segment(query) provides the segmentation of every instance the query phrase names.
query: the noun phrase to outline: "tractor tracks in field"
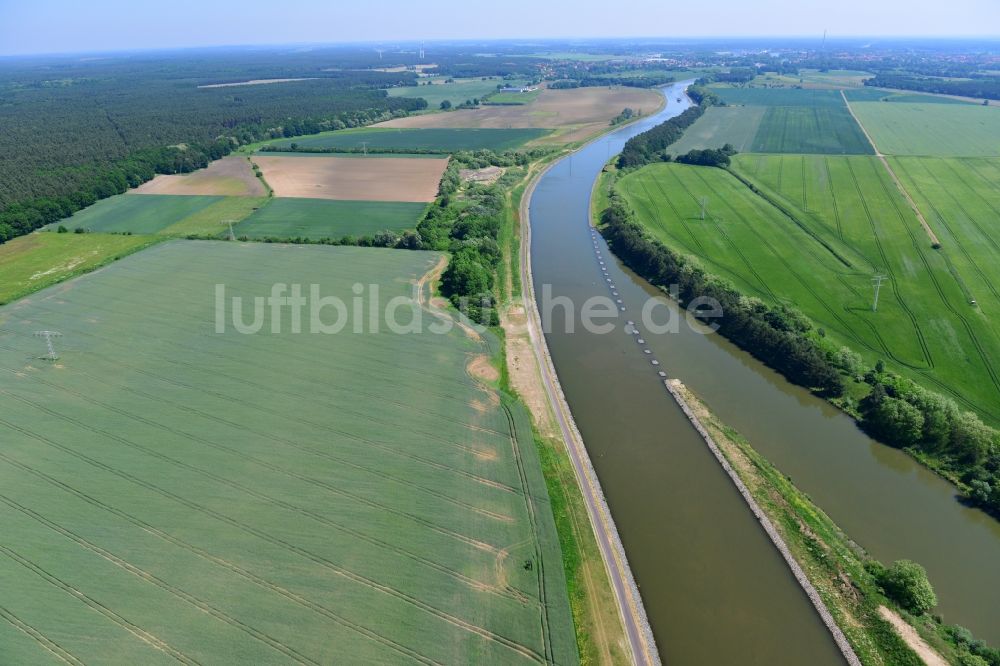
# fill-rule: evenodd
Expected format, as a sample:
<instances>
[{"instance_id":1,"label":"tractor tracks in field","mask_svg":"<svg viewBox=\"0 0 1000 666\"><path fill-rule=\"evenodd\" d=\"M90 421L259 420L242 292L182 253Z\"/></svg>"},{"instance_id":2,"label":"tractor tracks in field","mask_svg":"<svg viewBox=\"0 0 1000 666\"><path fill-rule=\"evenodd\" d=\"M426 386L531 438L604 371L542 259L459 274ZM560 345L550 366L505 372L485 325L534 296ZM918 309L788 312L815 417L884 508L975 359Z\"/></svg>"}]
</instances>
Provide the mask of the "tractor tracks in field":
<instances>
[{"instance_id":1,"label":"tractor tracks in field","mask_svg":"<svg viewBox=\"0 0 1000 666\"><path fill-rule=\"evenodd\" d=\"M382 644L425 664L434 664L438 663L343 617L331 610L296 593L282 587L186 541L161 530L130 514L114 507L58 479L8 456L0 451L0 460L70 494L88 504L128 522L142 531L224 569L270 592L275 593L297 604L369 639ZM47 443L46 439L34 433L14 427L24 434L38 441Z\"/></svg>"},{"instance_id":2,"label":"tractor tracks in field","mask_svg":"<svg viewBox=\"0 0 1000 666\"><path fill-rule=\"evenodd\" d=\"M0 606L0 619L2 619L19 631L30 637L44 649L61 661L72 666L84 666L84 662L60 645L4 607Z\"/></svg>"},{"instance_id":3,"label":"tractor tracks in field","mask_svg":"<svg viewBox=\"0 0 1000 666\"><path fill-rule=\"evenodd\" d=\"M940 242L911 197L893 170L885 156L878 148L875 142L852 108L842 89L840 94L849 112L857 125L861 130L871 147L875 155L891 178L899 192L908 203L933 245L940 246Z\"/></svg>"},{"instance_id":4,"label":"tractor tracks in field","mask_svg":"<svg viewBox=\"0 0 1000 666\"><path fill-rule=\"evenodd\" d=\"M375 592L383 594L437 618L446 623L507 648L533 661L544 662L544 658L534 650L494 632L474 624L434 606L406 592L345 568L323 556L273 535L137 477L24 428L0 419L0 423L67 453L91 466L104 471L170 500L198 513L205 515L270 544L279 549L292 553L344 579Z\"/></svg>"}]
</instances>

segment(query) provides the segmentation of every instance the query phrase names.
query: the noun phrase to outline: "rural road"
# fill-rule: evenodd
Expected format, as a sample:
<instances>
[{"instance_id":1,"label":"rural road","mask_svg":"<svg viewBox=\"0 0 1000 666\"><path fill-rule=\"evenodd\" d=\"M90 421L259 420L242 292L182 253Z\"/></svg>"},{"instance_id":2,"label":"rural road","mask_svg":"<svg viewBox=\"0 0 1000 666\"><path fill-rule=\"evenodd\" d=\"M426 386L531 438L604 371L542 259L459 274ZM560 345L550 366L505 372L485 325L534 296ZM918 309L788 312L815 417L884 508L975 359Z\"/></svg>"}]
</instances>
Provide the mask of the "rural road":
<instances>
[{"instance_id":1,"label":"rural road","mask_svg":"<svg viewBox=\"0 0 1000 666\"><path fill-rule=\"evenodd\" d=\"M529 205L535 185L545 175L546 168L534 180L524 194L521 203L521 238L520 269L530 338L548 400L557 421L580 487L609 578L613 588L634 663L640 666L658 666L661 662L639 593L599 482L562 390L543 335L540 317L535 300L531 275Z\"/></svg>"}]
</instances>

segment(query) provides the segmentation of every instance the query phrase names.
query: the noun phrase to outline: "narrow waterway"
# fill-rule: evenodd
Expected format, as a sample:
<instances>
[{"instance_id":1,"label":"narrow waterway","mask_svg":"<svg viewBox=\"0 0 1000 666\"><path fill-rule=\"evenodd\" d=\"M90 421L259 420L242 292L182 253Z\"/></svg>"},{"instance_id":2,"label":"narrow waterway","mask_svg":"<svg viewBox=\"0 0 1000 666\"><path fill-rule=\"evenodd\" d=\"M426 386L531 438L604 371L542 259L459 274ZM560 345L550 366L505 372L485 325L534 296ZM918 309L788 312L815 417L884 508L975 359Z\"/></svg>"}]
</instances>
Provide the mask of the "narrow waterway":
<instances>
[{"instance_id":1,"label":"narrow waterway","mask_svg":"<svg viewBox=\"0 0 1000 666\"><path fill-rule=\"evenodd\" d=\"M639 320L643 301L661 298L660 318L674 306L647 283L619 265L599 239L596 251L588 228L590 187L609 156L618 152L628 137L684 110L680 85L666 89L668 105L660 114L606 136L553 167L539 183L531 201L533 279L551 354L569 403L607 495L664 659L670 663L835 663L841 660L822 624L736 491L661 385L658 369L684 381L727 423L736 428L838 522L850 536L884 562L906 557L924 564L940 597L939 610L949 622L962 624L993 644L1000 644L1000 523L955 501L953 488L901 453L873 441L858 430L852 420L783 379L716 335L703 335L682 324L677 333L644 336L649 355L625 332L627 320ZM580 330L567 334L561 308L547 312L542 294L570 297L578 310L589 297L610 295L603 267L627 309L617 320L614 333L600 335Z\"/></svg>"},{"instance_id":2,"label":"narrow waterway","mask_svg":"<svg viewBox=\"0 0 1000 666\"><path fill-rule=\"evenodd\" d=\"M539 182L530 202L532 272L547 340L562 386L606 494L640 589L663 659L670 664L838 664L844 662L820 618L725 473L665 389L650 358L626 330L626 320L638 318L638 310L646 296L642 283L627 276L615 263L599 239L597 249L607 258L597 259L588 221L591 186L609 155L619 152L626 138L683 110L688 101L676 102L683 87L667 88L668 104L662 113L605 137L551 168ZM546 310L543 294L568 298L578 309L590 296L610 296L609 277L629 311L621 312L613 333L602 335L580 329L568 333L565 309ZM602 272L601 260L606 262L609 279Z\"/></svg>"}]
</instances>

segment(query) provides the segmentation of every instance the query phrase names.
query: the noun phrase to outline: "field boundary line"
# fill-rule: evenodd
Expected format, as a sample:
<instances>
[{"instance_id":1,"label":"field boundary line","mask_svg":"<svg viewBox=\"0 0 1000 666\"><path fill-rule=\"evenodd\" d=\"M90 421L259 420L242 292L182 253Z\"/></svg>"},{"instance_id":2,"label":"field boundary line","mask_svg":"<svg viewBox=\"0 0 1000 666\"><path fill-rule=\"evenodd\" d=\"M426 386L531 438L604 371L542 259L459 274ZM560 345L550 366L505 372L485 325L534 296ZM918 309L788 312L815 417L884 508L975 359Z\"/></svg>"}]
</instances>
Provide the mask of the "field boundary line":
<instances>
[{"instance_id":1,"label":"field boundary line","mask_svg":"<svg viewBox=\"0 0 1000 666\"><path fill-rule=\"evenodd\" d=\"M128 472L116 468L46 437L21 427L13 426L16 430L34 437L85 462L90 465L172 500L197 512L206 515L271 544L275 547L289 551L360 586L396 599L458 628L507 648L530 660L545 662L544 658L533 649L486 628L480 626L422 600L409 593L348 569L317 553L273 535L212 508L188 499ZM0 554L6 549L0 543ZM11 427L10 422L0 421Z\"/></svg>"},{"instance_id":2,"label":"field boundary line","mask_svg":"<svg viewBox=\"0 0 1000 666\"><path fill-rule=\"evenodd\" d=\"M13 613L0 605L0 617L6 621L12 626L34 640L46 650L50 652L62 661L68 664L83 666L83 662L65 649L47 637L41 632L34 627L20 619Z\"/></svg>"},{"instance_id":3,"label":"field boundary line","mask_svg":"<svg viewBox=\"0 0 1000 666\"><path fill-rule=\"evenodd\" d=\"M416 653L369 629L345 619L329 609L298 594L286 589L205 550L159 529L130 514L103 502L74 487L69 485L58 479L7 456L0 452L0 459L12 466L31 474L52 485L103 511L107 512L135 526L142 531L229 571L261 587L288 599L347 628L425 663L435 664L439 663ZM46 440L37 434L23 431L30 436L46 444Z\"/></svg>"},{"instance_id":4,"label":"field boundary line","mask_svg":"<svg viewBox=\"0 0 1000 666\"><path fill-rule=\"evenodd\" d=\"M874 151L875 155L881 162L893 181L896 187L912 209L930 240L933 246L941 247L941 243L911 196L893 170L886 157L879 149L869 133L855 113L845 95L843 90L840 90L841 95L851 115L861 129Z\"/></svg>"},{"instance_id":5,"label":"field boundary line","mask_svg":"<svg viewBox=\"0 0 1000 666\"><path fill-rule=\"evenodd\" d=\"M156 576L30 509L5 496L0 493L0 502L38 522L60 535L72 541L82 548L90 551L106 561L126 571L142 581L156 586L207 614L246 633L286 656L301 664L320 664L260 630L237 619L212 605Z\"/></svg>"},{"instance_id":6,"label":"field boundary line","mask_svg":"<svg viewBox=\"0 0 1000 666\"><path fill-rule=\"evenodd\" d=\"M165 653L181 663L198 666L199 662L179 651L155 635L142 629L128 620L81 591L50 573L43 568L4 545L0 543L0 553L27 569L46 582L78 600L88 607L95 611L151 647Z\"/></svg>"}]
</instances>

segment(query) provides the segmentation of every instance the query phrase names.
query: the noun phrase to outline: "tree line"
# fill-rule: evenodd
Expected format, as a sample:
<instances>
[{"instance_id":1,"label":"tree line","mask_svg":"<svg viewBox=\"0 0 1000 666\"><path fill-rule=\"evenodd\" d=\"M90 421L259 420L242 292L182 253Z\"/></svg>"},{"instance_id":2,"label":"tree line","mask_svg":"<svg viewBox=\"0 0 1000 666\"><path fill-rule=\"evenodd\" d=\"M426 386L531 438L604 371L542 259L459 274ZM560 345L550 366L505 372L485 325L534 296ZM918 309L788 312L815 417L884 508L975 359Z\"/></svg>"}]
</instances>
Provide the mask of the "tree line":
<instances>
[{"instance_id":1,"label":"tree line","mask_svg":"<svg viewBox=\"0 0 1000 666\"><path fill-rule=\"evenodd\" d=\"M416 227L424 248L450 252L451 256L448 266L442 276L441 292L471 319L483 325L499 326L499 316L495 309L497 273L502 259L499 236L507 217L508 191L523 175L523 170L518 168L542 157L547 152L542 149L498 154L487 150L455 153L439 185L439 196ZM482 168L488 166L508 167L507 171L496 184L462 183L459 173L461 168Z\"/></svg>"},{"instance_id":2,"label":"tree line","mask_svg":"<svg viewBox=\"0 0 1000 666\"><path fill-rule=\"evenodd\" d=\"M1000 432L982 422L976 414L960 409L953 400L922 388L913 381L888 371L882 361L867 369L860 355L848 348L835 345L801 313L784 305L769 305L756 298L744 296L727 281L706 272L687 257L677 254L650 236L618 193L612 193L610 206L601 214L602 231L614 252L631 268L654 285L678 285L680 297L685 300L707 295L722 305L723 317L711 320L719 325L718 332L796 384L818 392L833 400L858 420L862 428L885 444L906 450L955 482L967 501L1000 518ZM870 388L865 398L857 402L844 394L846 379L866 382Z\"/></svg>"},{"instance_id":3,"label":"tree line","mask_svg":"<svg viewBox=\"0 0 1000 666\"><path fill-rule=\"evenodd\" d=\"M680 139L684 131L703 115L707 107L722 104L721 99L705 87L697 86L690 86L686 94L696 103L680 114L656 126L629 139L625 145L617 163L619 168L635 168L652 162L670 160L665 151L668 147Z\"/></svg>"},{"instance_id":4,"label":"tree line","mask_svg":"<svg viewBox=\"0 0 1000 666\"><path fill-rule=\"evenodd\" d=\"M864 81L865 86L911 90L919 92L961 96L981 99L1000 100L1000 77L985 77L966 80L954 80L884 72Z\"/></svg>"},{"instance_id":5,"label":"tree line","mask_svg":"<svg viewBox=\"0 0 1000 666\"><path fill-rule=\"evenodd\" d=\"M679 298L686 301L699 297L713 298L721 306L723 315L705 322L718 324L718 332L782 374L791 381L831 397L840 396L845 389L841 374L845 361L844 354L818 333L807 318L797 311L784 305L771 306L758 299L744 296L726 281L705 271L687 258L674 252L650 236L618 193L612 192L610 206L601 214L601 230L615 254L630 268L655 285L677 285Z\"/></svg>"}]
</instances>

